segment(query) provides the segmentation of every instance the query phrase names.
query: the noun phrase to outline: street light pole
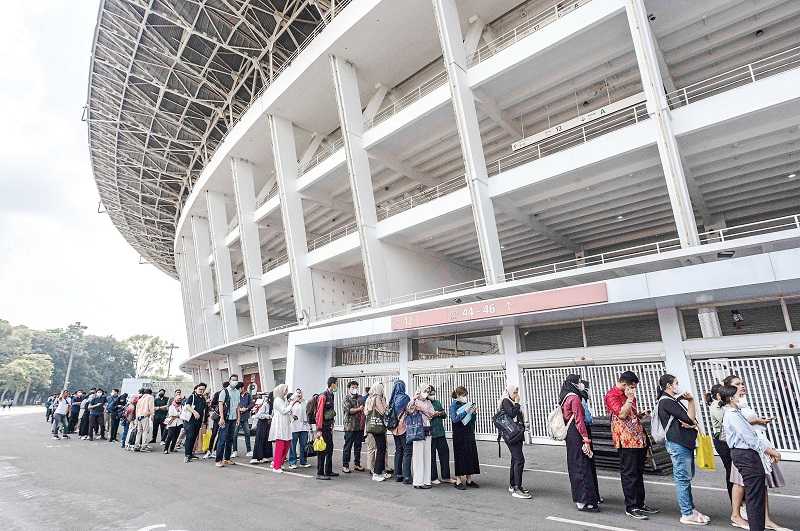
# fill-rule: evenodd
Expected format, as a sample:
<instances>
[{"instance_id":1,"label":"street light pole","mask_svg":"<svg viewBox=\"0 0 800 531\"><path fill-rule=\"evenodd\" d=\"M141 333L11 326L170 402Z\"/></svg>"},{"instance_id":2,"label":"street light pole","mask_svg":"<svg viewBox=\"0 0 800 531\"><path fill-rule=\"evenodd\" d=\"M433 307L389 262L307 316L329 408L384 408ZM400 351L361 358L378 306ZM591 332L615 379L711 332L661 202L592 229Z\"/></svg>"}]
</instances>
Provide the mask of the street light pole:
<instances>
[{"instance_id":1,"label":"street light pole","mask_svg":"<svg viewBox=\"0 0 800 531\"><path fill-rule=\"evenodd\" d=\"M172 343L165 348L169 348L169 359L166 378L168 379L170 375L171 362L172 362L174 348L175 349L180 347Z\"/></svg>"},{"instance_id":2,"label":"street light pole","mask_svg":"<svg viewBox=\"0 0 800 531\"><path fill-rule=\"evenodd\" d=\"M70 353L67 367L65 375L65 379L63 389L68 389L70 375L73 362L74 353L76 340L75 334L76 330L84 330L88 327L81 325L80 321L76 321L73 325L70 326L71 332L71 336L72 340L70 346Z\"/></svg>"}]
</instances>

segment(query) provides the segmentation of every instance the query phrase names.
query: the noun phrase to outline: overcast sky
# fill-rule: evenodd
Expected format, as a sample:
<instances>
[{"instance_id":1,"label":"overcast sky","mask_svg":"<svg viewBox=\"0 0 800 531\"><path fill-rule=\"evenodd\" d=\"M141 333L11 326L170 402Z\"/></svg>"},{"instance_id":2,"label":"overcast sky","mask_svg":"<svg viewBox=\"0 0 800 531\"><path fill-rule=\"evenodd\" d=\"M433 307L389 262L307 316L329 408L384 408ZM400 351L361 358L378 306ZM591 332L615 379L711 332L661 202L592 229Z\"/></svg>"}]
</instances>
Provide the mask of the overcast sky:
<instances>
[{"instance_id":1,"label":"overcast sky","mask_svg":"<svg viewBox=\"0 0 800 531\"><path fill-rule=\"evenodd\" d=\"M31 2L4 2L4 16L8 22L0 33L0 101L3 107L3 126L0 130L0 318L37 328L63 327L77 320L88 326L88 333L124 338L137 333L159 335L181 347L176 353L178 361L188 355L179 283L150 265L139 265L137 254L113 226L107 215L97 213L98 194L90 167L86 126L80 119L86 95L91 46L98 5L97 0L38 0Z\"/></svg>"}]
</instances>

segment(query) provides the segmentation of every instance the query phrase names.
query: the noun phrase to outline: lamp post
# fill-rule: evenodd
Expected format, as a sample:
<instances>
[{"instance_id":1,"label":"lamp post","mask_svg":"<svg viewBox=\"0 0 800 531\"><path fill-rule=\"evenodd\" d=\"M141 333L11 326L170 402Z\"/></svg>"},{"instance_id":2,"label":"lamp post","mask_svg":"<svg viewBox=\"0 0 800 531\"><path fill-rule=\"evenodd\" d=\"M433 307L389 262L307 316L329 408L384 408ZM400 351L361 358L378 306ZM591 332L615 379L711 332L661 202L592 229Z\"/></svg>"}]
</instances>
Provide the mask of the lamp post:
<instances>
[{"instance_id":1,"label":"lamp post","mask_svg":"<svg viewBox=\"0 0 800 531\"><path fill-rule=\"evenodd\" d=\"M63 389L68 389L70 375L74 356L75 344L80 334L79 330L84 330L88 327L83 325L78 320L74 324L69 327L71 339L70 347L70 351Z\"/></svg>"},{"instance_id":2,"label":"lamp post","mask_svg":"<svg viewBox=\"0 0 800 531\"><path fill-rule=\"evenodd\" d=\"M170 375L171 364L173 356L173 350L180 347L178 346L173 343L172 343L166 347L169 351L169 358L166 378L168 379Z\"/></svg>"}]
</instances>

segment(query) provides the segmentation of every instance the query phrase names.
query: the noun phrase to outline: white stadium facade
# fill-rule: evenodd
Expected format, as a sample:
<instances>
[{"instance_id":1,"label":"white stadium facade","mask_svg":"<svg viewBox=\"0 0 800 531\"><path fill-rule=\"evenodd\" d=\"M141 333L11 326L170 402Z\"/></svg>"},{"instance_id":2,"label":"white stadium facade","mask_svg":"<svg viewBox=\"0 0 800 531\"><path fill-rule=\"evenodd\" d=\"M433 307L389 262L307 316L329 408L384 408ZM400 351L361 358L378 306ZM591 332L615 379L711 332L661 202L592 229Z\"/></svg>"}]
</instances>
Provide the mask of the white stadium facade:
<instances>
[{"instance_id":1,"label":"white stadium facade","mask_svg":"<svg viewBox=\"0 0 800 531\"><path fill-rule=\"evenodd\" d=\"M652 407L658 375L669 370L698 395L732 371L748 382L751 401L764 416L775 416L769 436L786 455L800 458L800 40L800 1L773 0L102 0L98 17L88 93L89 148L102 204L122 234L147 262L180 280L190 352L181 369L216 387L233 371L266 390L283 381L310 394L324 388L326 378L434 383L444 398L457 385L465 385L483 409L478 434L494 438L490 415L507 381L519 382L528 413L531 443L546 442L545 419L566 373L578 372L590 379L593 407L603 414L602 395L622 369L639 373L644 404Z\"/></svg>"}]
</instances>

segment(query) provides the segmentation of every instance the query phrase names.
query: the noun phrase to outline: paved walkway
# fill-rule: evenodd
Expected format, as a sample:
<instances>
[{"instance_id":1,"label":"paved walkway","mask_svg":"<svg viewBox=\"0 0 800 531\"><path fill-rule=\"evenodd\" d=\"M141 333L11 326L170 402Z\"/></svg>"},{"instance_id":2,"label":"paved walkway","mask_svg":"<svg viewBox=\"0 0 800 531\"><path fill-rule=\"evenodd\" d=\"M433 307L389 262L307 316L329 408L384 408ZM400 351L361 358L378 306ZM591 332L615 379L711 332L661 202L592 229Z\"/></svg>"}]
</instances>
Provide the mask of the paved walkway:
<instances>
[{"instance_id":1,"label":"paved walkway","mask_svg":"<svg viewBox=\"0 0 800 531\"><path fill-rule=\"evenodd\" d=\"M460 492L445 484L423 492L394 482L374 483L363 473L348 474L329 482L315 482L311 469L299 469L297 474L274 475L263 466L245 464L248 459L239 458L240 465L217 469L208 460L184 464L181 455L141 454L121 451L117 445L101 441L51 440L40 408L32 408L32 414L0 415L0 519L3 531L56 529L71 530L99 529L208 531L231 528L256 529L493 529L569 530L573 529L664 530L680 528L671 477L647 476L647 502L664 510L647 522L636 522L624 516L618 475L612 471L599 470L601 492L606 500L601 514L580 513L571 502L563 450L559 447L526 446L526 485L534 491L534 500L515 500L507 494L508 450L498 460L496 443L480 443L482 473L477 479L482 488ZM721 474L699 471L695 483L695 499L699 509L714 518L708 529L732 529L728 524L728 505ZM771 493L770 502L776 521L800 531L800 463L785 463L788 487ZM342 453L336 452L337 465Z\"/></svg>"}]
</instances>

